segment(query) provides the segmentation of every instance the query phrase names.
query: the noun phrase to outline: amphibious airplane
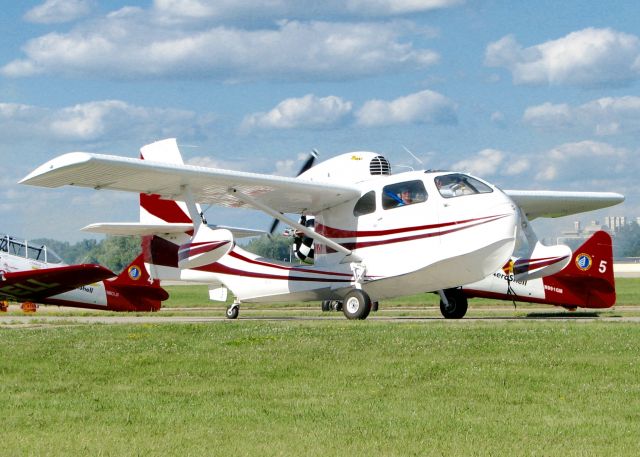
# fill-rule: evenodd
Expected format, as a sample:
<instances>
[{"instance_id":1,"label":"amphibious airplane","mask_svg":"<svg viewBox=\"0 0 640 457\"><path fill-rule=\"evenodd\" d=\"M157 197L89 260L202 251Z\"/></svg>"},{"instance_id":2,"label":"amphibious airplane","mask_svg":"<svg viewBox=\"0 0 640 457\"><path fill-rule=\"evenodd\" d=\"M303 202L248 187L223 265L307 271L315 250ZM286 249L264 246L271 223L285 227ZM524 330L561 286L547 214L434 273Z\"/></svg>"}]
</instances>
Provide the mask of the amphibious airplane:
<instances>
[{"instance_id":1,"label":"amphibious airplane","mask_svg":"<svg viewBox=\"0 0 640 457\"><path fill-rule=\"evenodd\" d=\"M2 307L6 310L6 300L18 301L26 305L25 309L35 310L35 303L83 308L117 311L157 311L162 301L168 298L166 291L159 286L159 281L150 279L144 265L142 254L137 258L118 276L108 269L97 264L65 265L57 255L45 246L23 241L6 235L0 238L0 298L5 302Z\"/></svg>"},{"instance_id":2,"label":"amphibious airplane","mask_svg":"<svg viewBox=\"0 0 640 457\"><path fill-rule=\"evenodd\" d=\"M447 304L442 299L439 306L445 318L462 318L466 312L468 299L476 297L561 306L570 310L581 308L599 309L612 307L615 303L616 297L613 267L612 238L606 231L598 231L573 252L566 267L554 274L540 278L528 279L526 273L519 272L519 259L513 259L502 269L482 280L459 288L445 290Z\"/></svg>"},{"instance_id":3,"label":"amphibious airplane","mask_svg":"<svg viewBox=\"0 0 640 457\"><path fill-rule=\"evenodd\" d=\"M235 295L235 301L227 310L227 317L237 318L240 303L298 300L341 300L346 318L365 319L371 310L372 303L384 298L445 289L481 280L505 264L513 252L517 230L529 213L535 216L567 214L616 204L624 197L609 193L554 193L546 195L528 191L514 192L516 203L505 193L490 183L464 173L428 171L415 171L392 175L389 162L381 155L370 152L356 152L339 155L308 169L295 178L289 178L185 165L174 138L147 145L141 149L142 159L137 159L87 153L68 153L45 163L23 179L22 183L47 187L76 186L141 193L141 218L139 223L96 224L91 229L114 234L135 232L145 235L145 261L153 278L209 282L211 299L225 299L228 288ZM232 232L226 229L212 229L203 222L200 203L258 209L312 238L316 242L314 265L298 265L268 260L245 251L235 244ZM316 222L314 230L294 221L284 214L314 215Z\"/></svg>"}]
</instances>

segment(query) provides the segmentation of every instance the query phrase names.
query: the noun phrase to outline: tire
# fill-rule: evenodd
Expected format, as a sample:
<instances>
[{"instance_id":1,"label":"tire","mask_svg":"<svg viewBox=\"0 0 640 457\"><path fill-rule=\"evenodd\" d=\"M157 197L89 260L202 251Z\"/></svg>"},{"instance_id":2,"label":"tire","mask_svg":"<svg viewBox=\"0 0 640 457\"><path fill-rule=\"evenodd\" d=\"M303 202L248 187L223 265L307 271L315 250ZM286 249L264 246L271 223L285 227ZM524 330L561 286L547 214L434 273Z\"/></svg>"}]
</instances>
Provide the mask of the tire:
<instances>
[{"instance_id":1,"label":"tire","mask_svg":"<svg viewBox=\"0 0 640 457\"><path fill-rule=\"evenodd\" d=\"M239 314L239 306L235 305L237 306L229 306L226 311L226 317L229 319L237 319Z\"/></svg>"},{"instance_id":2,"label":"tire","mask_svg":"<svg viewBox=\"0 0 640 457\"><path fill-rule=\"evenodd\" d=\"M449 304L448 306L440 299L440 309L442 314L445 319L459 319L463 318L467 311L468 307L468 301L461 289L446 289L444 292Z\"/></svg>"},{"instance_id":3,"label":"tire","mask_svg":"<svg viewBox=\"0 0 640 457\"><path fill-rule=\"evenodd\" d=\"M371 311L371 299L363 290L354 289L345 296L342 307L342 311L347 319L354 320L365 320Z\"/></svg>"}]
</instances>

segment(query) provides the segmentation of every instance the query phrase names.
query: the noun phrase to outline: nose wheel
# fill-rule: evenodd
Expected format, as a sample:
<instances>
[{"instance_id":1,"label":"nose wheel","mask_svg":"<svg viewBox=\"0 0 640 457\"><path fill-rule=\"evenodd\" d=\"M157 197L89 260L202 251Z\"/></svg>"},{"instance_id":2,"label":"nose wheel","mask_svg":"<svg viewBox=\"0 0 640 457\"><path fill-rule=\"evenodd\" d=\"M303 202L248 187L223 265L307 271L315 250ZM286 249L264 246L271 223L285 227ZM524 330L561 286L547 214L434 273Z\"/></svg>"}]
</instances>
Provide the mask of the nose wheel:
<instances>
[{"instance_id":1,"label":"nose wheel","mask_svg":"<svg viewBox=\"0 0 640 457\"><path fill-rule=\"evenodd\" d=\"M226 310L226 317L229 319L237 319L239 314L239 304L235 304L230 305Z\"/></svg>"}]
</instances>

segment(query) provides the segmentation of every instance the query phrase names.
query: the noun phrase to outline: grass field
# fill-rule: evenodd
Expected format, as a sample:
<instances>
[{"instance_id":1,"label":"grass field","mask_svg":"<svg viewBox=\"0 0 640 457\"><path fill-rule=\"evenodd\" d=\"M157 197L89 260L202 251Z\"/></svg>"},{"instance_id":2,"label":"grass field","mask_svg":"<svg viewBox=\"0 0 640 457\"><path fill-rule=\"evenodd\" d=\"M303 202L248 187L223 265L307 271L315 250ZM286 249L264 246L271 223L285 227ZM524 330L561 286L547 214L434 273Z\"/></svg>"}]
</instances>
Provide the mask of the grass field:
<instances>
[{"instance_id":1,"label":"grass field","mask_svg":"<svg viewBox=\"0 0 640 457\"><path fill-rule=\"evenodd\" d=\"M336 319L316 321L224 321L201 324L79 325L71 320L67 325L39 323L37 327L10 325L0 329L0 416L3 420L0 456L56 456L79 455L106 456L192 456L219 455L242 456L453 455L636 456L640 447L640 324L632 322L518 319L447 321L443 319L351 322L336 315ZM171 288L170 308L206 306L206 286ZM388 302L391 312L404 307L415 313L418 306L435 306L438 297L422 296ZM625 305L638 304L639 280L620 280L617 293ZM503 302L505 314L514 313L512 305Z\"/></svg>"},{"instance_id":2,"label":"grass field","mask_svg":"<svg viewBox=\"0 0 640 457\"><path fill-rule=\"evenodd\" d=\"M0 410L3 420L1 455L178 455L183 456L234 455L636 455L640 445L640 325L623 323L535 322L438 322L430 324L332 321L311 322L226 322L197 325L79 326L0 330Z\"/></svg>"}]
</instances>

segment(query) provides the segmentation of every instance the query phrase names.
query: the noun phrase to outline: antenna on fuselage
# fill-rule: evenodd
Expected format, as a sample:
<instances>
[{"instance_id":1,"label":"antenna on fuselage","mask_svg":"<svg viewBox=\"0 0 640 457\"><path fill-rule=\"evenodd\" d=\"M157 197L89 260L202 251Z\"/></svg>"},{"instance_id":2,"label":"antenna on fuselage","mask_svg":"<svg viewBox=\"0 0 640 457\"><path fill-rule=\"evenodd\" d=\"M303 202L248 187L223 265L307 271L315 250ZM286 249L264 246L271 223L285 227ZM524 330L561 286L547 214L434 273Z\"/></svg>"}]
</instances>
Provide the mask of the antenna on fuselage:
<instances>
[{"instance_id":1,"label":"antenna on fuselage","mask_svg":"<svg viewBox=\"0 0 640 457\"><path fill-rule=\"evenodd\" d=\"M424 165L424 162L418 158L415 154L413 154L411 150L409 150L406 146L402 145L402 148L409 154L418 162L422 165Z\"/></svg>"}]
</instances>

